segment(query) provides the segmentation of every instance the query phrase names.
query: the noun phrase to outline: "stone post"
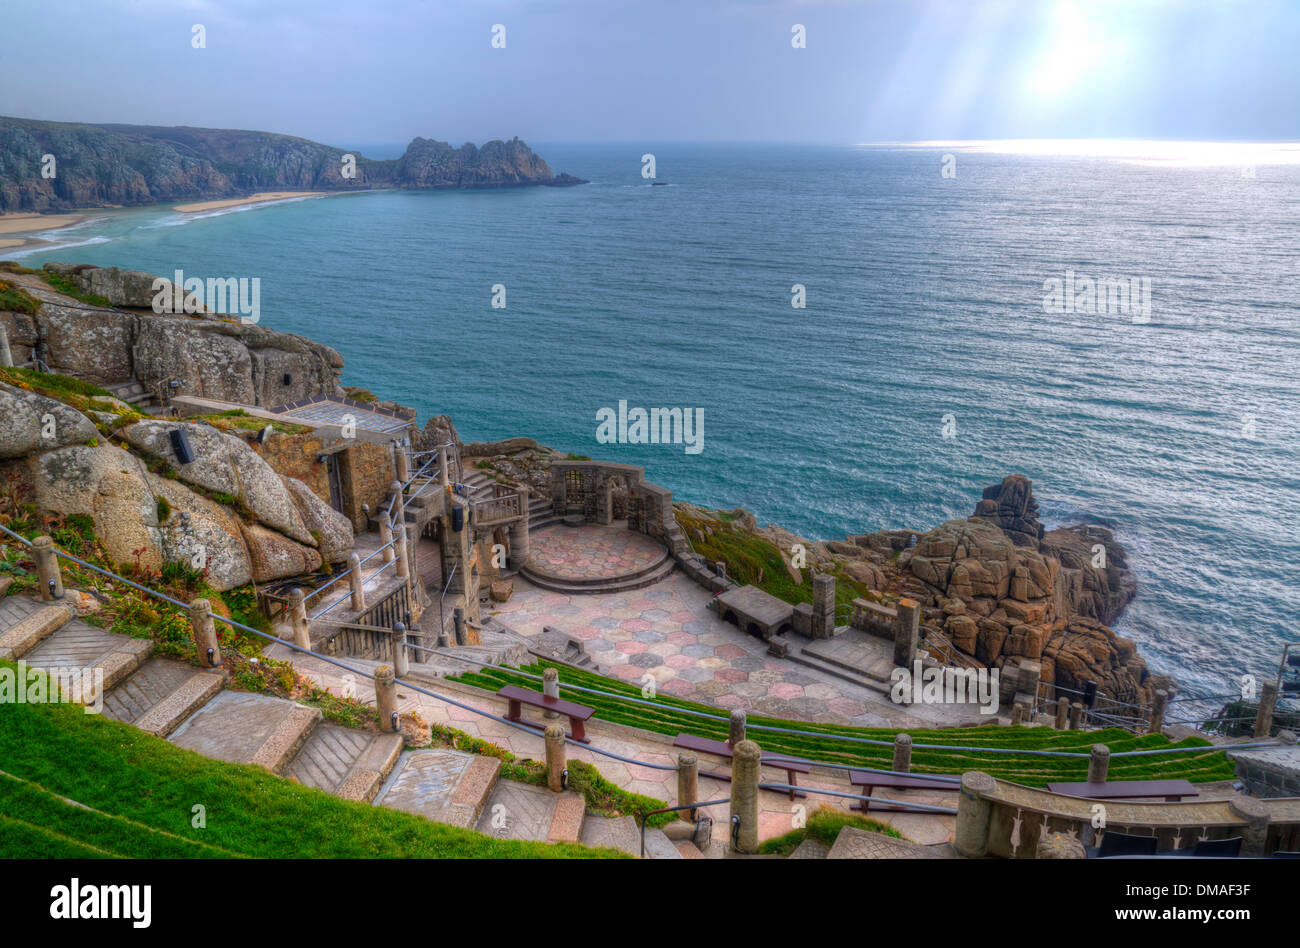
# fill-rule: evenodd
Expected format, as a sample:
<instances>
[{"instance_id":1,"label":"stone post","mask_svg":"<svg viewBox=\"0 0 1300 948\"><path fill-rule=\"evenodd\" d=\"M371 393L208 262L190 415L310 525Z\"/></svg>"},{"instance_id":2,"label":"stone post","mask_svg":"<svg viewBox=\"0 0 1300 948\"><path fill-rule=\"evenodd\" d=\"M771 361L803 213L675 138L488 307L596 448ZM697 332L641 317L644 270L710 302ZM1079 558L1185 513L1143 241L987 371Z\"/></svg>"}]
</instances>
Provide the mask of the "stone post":
<instances>
[{"instance_id":1,"label":"stone post","mask_svg":"<svg viewBox=\"0 0 1300 948\"><path fill-rule=\"evenodd\" d=\"M1277 696L1277 685L1275 681L1266 681L1262 686L1254 729L1254 738L1264 738L1269 736L1272 725Z\"/></svg>"},{"instance_id":2,"label":"stone post","mask_svg":"<svg viewBox=\"0 0 1300 948\"><path fill-rule=\"evenodd\" d=\"M13 367L13 360L6 328L0 326L0 367Z\"/></svg>"},{"instance_id":3,"label":"stone post","mask_svg":"<svg viewBox=\"0 0 1300 948\"><path fill-rule=\"evenodd\" d=\"M1070 704L1069 721L1069 729L1078 731L1081 727L1084 708L1081 702L1076 701Z\"/></svg>"},{"instance_id":4,"label":"stone post","mask_svg":"<svg viewBox=\"0 0 1300 948\"><path fill-rule=\"evenodd\" d=\"M309 620L306 611L304 594L301 589L295 588L290 593L290 618L294 642L301 648L310 650L311 645Z\"/></svg>"},{"instance_id":5,"label":"stone post","mask_svg":"<svg viewBox=\"0 0 1300 948\"><path fill-rule=\"evenodd\" d=\"M695 804L698 800L698 756L691 752L683 752L678 755L678 797L677 804L683 806ZM693 809L677 811L678 818L683 820L694 821L697 811Z\"/></svg>"},{"instance_id":6,"label":"stone post","mask_svg":"<svg viewBox=\"0 0 1300 948\"><path fill-rule=\"evenodd\" d=\"M380 717L380 728L386 732L396 732L399 728L397 721L397 707L396 688L393 669L386 665L382 665L377 668L374 674L374 683L376 695L376 704Z\"/></svg>"},{"instance_id":7,"label":"stone post","mask_svg":"<svg viewBox=\"0 0 1300 948\"><path fill-rule=\"evenodd\" d=\"M553 667L546 667L543 673L543 694L548 697L559 699L559 691L558 670ZM547 710L543 712L543 716L547 718L554 719L558 717L556 712Z\"/></svg>"},{"instance_id":8,"label":"stone post","mask_svg":"<svg viewBox=\"0 0 1300 948\"><path fill-rule=\"evenodd\" d=\"M812 580L813 596L810 637L816 639L833 637L835 630L835 589L836 585L834 576L826 573L815 573Z\"/></svg>"},{"instance_id":9,"label":"stone post","mask_svg":"<svg viewBox=\"0 0 1300 948\"><path fill-rule=\"evenodd\" d=\"M418 537L415 526L407 524L405 528L406 540L404 545L407 558L407 567L406 576L408 583L413 584L417 579L419 575L417 567Z\"/></svg>"},{"instance_id":10,"label":"stone post","mask_svg":"<svg viewBox=\"0 0 1300 948\"><path fill-rule=\"evenodd\" d=\"M509 534L510 546L510 566L517 571L525 564L530 552L529 493L525 488L520 495L522 518L511 525Z\"/></svg>"},{"instance_id":11,"label":"stone post","mask_svg":"<svg viewBox=\"0 0 1300 948\"><path fill-rule=\"evenodd\" d=\"M1256 798L1238 794L1228 800L1230 809L1234 814L1246 821L1247 825L1241 832L1243 840L1240 856L1250 858L1258 858L1272 855L1267 850L1267 840L1270 818L1270 812L1266 804Z\"/></svg>"},{"instance_id":12,"label":"stone post","mask_svg":"<svg viewBox=\"0 0 1300 948\"><path fill-rule=\"evenodd\" d=\"M759 790L761 750L753 741L743 740L733 747L732 782L730 805L731 826L739 822L739 831L734 846L736 852L751 854L757 852L758 840Z\"/></svg>"},{"instance_id":13,"label":"stone post","mask_svg":"<svg viewBox=\"0 0 1300 948\"><path fill-rule=\"evenodd\" d=\"M893 771L901 773L910 772L913 739L906 733L900 733L895 736L893 751Z\"/></svg>"},{"instance_id":14,"label":"stone post","mask_svg":"<svg viewBox=\"0 0 1300 948\"><path fill-rule=\"evenodd\" d=\"M1083 859L1087 857L1084 845L1080 839L1065 833L1046 833L1040 837L1036 847L1035 858L1040 859Z\"/></svg>"},{"instance_id":15,"label":"stone post","mask_svg":"<svg viewBox=\"0 0 1300 948\"><path fill-rule=\"evenodd\" d=\"M449 455L446 446L440 446L438 450L440 474L441 486L445 489L450 486Z\"/></svg>"},{"instance_id":16,"label":"stone post","mask_svg":"<svg viewBox=\"0 0 1300 948\"><path fill-rule=\"evenodd\" d=\"M563 726L559 724L547 725L544 732L545 752L547 771L547 782L550 789L556 792L561 792L564 788L564 772L566 768L566 750L565 731Z\"/></svg>"},{"instance_id":17,"label":"stone post","mask_svg":"<svg viewBox=\"0 0 1300 948\"><path fill-rule=\"evenodd\" d=\"M409 561L406 550L406 531L400 523L396 528L394 543L394 548L396 564L396 575L400 579L409 581Z\"/></svg>"},{"instance_id":18,"label":"stone post","mask_svg":"<svg viewBox=\"0 0 1300 948\"><path fill-rule=\"evenodd\" d=\"M63 599L65 593L57 555L52 539L47 536L38 536L33 542L33 550L38 572L41 599L46 602Z\"/></svg>"},{"instance_id":19,"label":"stone post","mask_svg":"<svg viewBox=\"0 0 1300 948\"><path fill-rule=\"evenodd\" d=\"M399 621L394 624L391 635L394 669L397 677L402 678L409 674L409 661L406 630L405 624Z\"/></svg>"},{"instance_id":20,"label":"stone post","mask_svg":"<svg viewBox=\"0 0 1300 948\"><path fill-rule=\"evenodd\" d=\"M746 740L747 717L745 711L738 709L732 709L729 716L729 736L727 742L734 750L738 744Z\"/></svg>"},{"instance_id":21,"label":"stone post","mask_svg":"<svg viewBox=\"0 0 1300 948\"><path fill-rule=\"evenodd\" d=\"M194 643L201 667L219 667L222 662L221 652L211 612L211 606L207 599L200 598L193 601L189 607L189 611Z\"/></svg>"},{"instance_id":22,"label":"stone post","mask_svg":"<svg viewBox=\"0 0 1300 948\"><path fill-rule=\"evenodd\" d=\"M1107 745L1100 744L1094 744L1091 749L1088 771L1087 782L1092 783L1104 783L1107 778L1110 756L1110 751Z\"/></svg>"},{"instance_id":23,"label":"stone post","mask_svg":"<svg viewBox=\"0 0 1300 948\"><path fill-rule=\"evenodd\" d=\"M466 635L465 614L464 609L460 607L456 607L453 614L456 645L464 645L466 640Z\"/></svg>"},{"instance_id":24,"label":"stone post","mask_svg":"<svg viewBox=\"0 0 1300 948\"><path fill-rule=\"evenodd\" d=\"M893 661L895 666L911 671L916 654L919 632L920 605L914 600L909 598L902 598L897 602Z\"/></svg>"},{"instance_id":25,"label":"stone post","mask_svg":"<svg viewBox=\"0 0 1300 948\"><path fill-rule=\"evenodd\" d=\"M364 612L366 608L365 594L361 572L361 562L358 554L353 553L348 556L349 579L351 592L351 609L358 613Z\"/></svg>"},{"instance_id":26,"label":"stone post","mask_svg":"<svg viewBox=\"0 0 1300 948\"><path fill-rule=\"evenodd\" d=\"M401 444L394 443L393 447L395 454L395 469L397 478L400 482L405 483L410 479L409 459L405 449Z\"/></svg>"},{"instance_id":27,"label":"stone post","mask_svg":"<svg viewBox=\"0 0 1300 948\"><path fill-rule=\"evenodd\" d=\"M982 858L987 854L992 805L987 796L996 791L997 784L995 779L989 775L978 771L970 771L962 775L958 800L956 826L952 846L958 855L967 858Z\"/></svg>"},{"instance_id":28,"label":"stone post","mask_svg":"<svg viewBox=\"0 0 1300 948\"><path fill-rule=\"evenodd\" d=\"M393 548L389 545L393 538L392 524L389 513L385 510L379 515L379 530L381 546L385 547L381 555L384 563L392 562L395 556Z\"/></svg>"},{"instance_id":29,"label":"stone post","mask_svg":"<svg viewBox=\"0 0 1300 948\"><path fill-rule=\"evenodd\" d=\"M1055 722L1055 728L1058 730L1065 730L1069 724L1070 704L1067 697L1062 696L1057 699L1057 704Z\"/></svg>"},{"instance_id":30,"label":"stone post","mask_svg":"<svg viewBox=\"0 0 1300 948\"><path fill-rule=\"evenodd\" d=\"M1154 697L1151 715L1148 726L1147 732L1151 734L1161 734L1163 727L1163 722L1167 707L1168 699L1168 692L1162 689L1154 691Z\"/></svg>"},{"instance_id":31,"label":"stone post","mask_svg":"<svg viewBox=\"0 0 1300 948\"><path fill-rule=\"evenodd\" d=\"M402 490L402 486L401 482L394 480L390 486L390 492L395 496L395 502L393 503L392 524L395 529L405 523L405 499Z\"/></svg>"},{"instance_id":32,"label":"stone post","mask_svg":"<svg viewBox=\"0 0 1300 948\"><path fill-rule=\"evenodd\" d=\"M1019 726L1025 724L1025 717L1026 707L1022 702L1017 701L1012 704L1010 723L1013 726Z\"/></svg>"}]
</instances>

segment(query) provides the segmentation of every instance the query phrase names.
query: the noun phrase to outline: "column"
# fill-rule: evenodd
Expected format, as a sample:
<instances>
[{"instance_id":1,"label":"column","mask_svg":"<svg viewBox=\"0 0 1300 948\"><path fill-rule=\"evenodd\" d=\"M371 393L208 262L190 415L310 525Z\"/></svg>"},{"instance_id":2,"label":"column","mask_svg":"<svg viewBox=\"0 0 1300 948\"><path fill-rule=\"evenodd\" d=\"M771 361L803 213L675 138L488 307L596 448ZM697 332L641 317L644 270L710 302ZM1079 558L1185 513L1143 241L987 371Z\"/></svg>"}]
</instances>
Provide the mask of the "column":
<instances>
[{"instance_id":1,"label":"column","mask_svg":"<svg viewBox=\"0 0 1300 948\"><path fill-rule=\"evenodd\" d=\"M732 766L732 782L730 804L730 825L735 834L730 836L734 851L750 854L757 852L758 842L759 783L761 751L757 743L744 739L734 747ZM739 827L738 832L734 831L738 821Z\"/></svg>"}]
</instances>

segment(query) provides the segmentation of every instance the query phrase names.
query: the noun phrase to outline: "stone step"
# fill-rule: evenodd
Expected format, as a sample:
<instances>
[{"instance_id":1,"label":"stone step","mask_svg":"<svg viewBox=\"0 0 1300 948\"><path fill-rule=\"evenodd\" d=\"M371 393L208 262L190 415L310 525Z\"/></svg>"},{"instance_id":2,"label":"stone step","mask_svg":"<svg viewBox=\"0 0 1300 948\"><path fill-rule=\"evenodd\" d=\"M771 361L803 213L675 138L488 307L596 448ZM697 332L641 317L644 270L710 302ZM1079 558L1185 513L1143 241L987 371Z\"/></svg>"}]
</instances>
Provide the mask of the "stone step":
<instances>
[{"instance_id":1,"label":"stone step","mask_svg":"<svg viewBox=\"0 0 1300 948\"><path fill-rule=\"evenodd\" d=\"M284 775L308 786L323 790L346 799L371 802L396 764L403 747L403 737L399 734L376 734L324 723L315 729L294 758L285 768Z\"/></svg>"},{"instance_id":2,"label":"stone step","mask_svg":"<svg viewBox=\"0 0 1300 948\"><path fill-rule=\"evenodd\" d=\"M247 692L222 691L177 729L169 739L172 743L212 758L229 762L258 764L276 773L281 773L306 742L321 719L320 710L275 697Z\"/></svg>"},{"instance_id":3,"label":"stone step","mask_svg":"<svg viewBox=\"0 0 1300 948\"><path fill-rule=\"evenodd\" d=\"M555 793L547 788L504 779L497 783L476 825L477 831L497 838L557 842L579 842L586 813L585 799L574 792Z\"/></svg>"},{"instance_id":4,"label":"stone step","mask_svg":"<svg viewBox=\"0 0 1300 948\"><path fill-rule=\"evenodd\" d=\"M527 563L521 567L520 572L536 585L536 578L544 581L559 582L571 587L600 587L615 583L633 582L643 577L658 572L665 562L671 559L670 553L665 549L655 561L634 571L615 577L570 578L554 576L541 571Z\"/></svg>"},{"instance_id":5,"label":"stone step","mask_svg":"<svg viewBox=\"0 0 1300 948\"><path fill-rule=\"evenodd\" d=\"M5 608L0 620L5 628L0 634L0 659L14 660L20 658L70 621L72 617L72 611L63 605L49 605L43 606L35 601L16 597L5 601Z\"/></svg>"},{"instance_id":6,"label":"stone step","mask_svg":"<svg viewBox=\"0 0 1300 948\"><path fill-rule=\"evenodd\" d=\"M882 639L879 649L855 648L855 653L864 656L859 660L846 659L834 653L833 647L813 639L800 649L801 654L817 661L832 665L852 674L882 682L888 682L895 666L892 657L892 644L885 644Z\"/></svg>"},{"instance_id":7,"label":"stone step","mask_svg":"<svg viewBox=\"0 0 1300 948\"><path fill-rule=\"evenodd\" d=\"M149 659L154 649L153 641L114 634L73 619L22 655L23 660L31 667L49 670L77 670L82 680L93 682L102 674L102 689L105 694ZM88 700L92 697L86 693L81 699Z\"/></svg>"},{"instance_id":8,"label":"stone step","mask_svg":"<svg viewBox=\"0 0 1300 948\"><path fill-rule=\"evenodd\" d=\"M494 794L500 770L500 761L496 758L474 755L449 749L423 749L402 753L395 767L374 800L375 804L424 816L434 821L471 829L485 816L488 802Z\"/></svg>"},{"instance_id":9,"label":"stone step","mask_svg":"<svg viewBox=\"0 0 1300 948\"><path fill-rule=\"evenodd\" d=\"M185 663L163 658L152 658L116 686L104 698L104 713L106 717L132 725L160 737L166 737L217 693L224 686L224 678L220 673L200 671Z\"/></svg>"},{"instance_id":10,"label":"stone step","mask_svg":"<svg viewBox=\"0 0 1300 948\"><path fill-rule=\"evenodd\" d=\"M791 649L786 655L789 660L840 679L887 695L890 690L890 684L887 680L883 682L848 670L839 666L805 654L800 650Z\"/></svg>"},{"instance_id":11,"label":"stone step","mask_svg":"<svg viewBox=\"0 0 1300 948\"><path fill-rule=\"evenodd\" d=\"M611 818L588 812L583 823L579 841L590 847L608 847L618 849L635 857L641 858L641 836L639 824L633 815ZM661 829L647 826L645 833L645 858L662 859L680 859L684 857Z\"/></svg>"},{"instance_id":12,"label":"stone step","mask_svg":"<svg viewBox=\"0 0 1300 948\"><path fill-rule=\"evenodd\" d=\"M670 557L666 557L653 567L638 571L634 576L599 582L560 580L531 572L525 564L520 573L532 584L540 588L569 595L592 595L634 590L655 584L668 577L676 568L676 563Z\"/></svg>"}]
</instances>

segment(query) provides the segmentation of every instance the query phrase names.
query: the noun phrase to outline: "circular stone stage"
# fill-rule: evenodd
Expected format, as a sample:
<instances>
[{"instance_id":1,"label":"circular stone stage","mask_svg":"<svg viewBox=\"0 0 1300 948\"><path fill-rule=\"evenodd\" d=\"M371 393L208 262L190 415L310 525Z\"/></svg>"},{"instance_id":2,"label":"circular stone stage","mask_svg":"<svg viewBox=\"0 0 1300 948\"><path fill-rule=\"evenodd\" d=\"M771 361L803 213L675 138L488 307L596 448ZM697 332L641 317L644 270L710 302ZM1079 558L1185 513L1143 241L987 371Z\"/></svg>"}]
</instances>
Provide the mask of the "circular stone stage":
<instances>
[{"instance_id":1,"label":"circular stone stage","mask_svg":"<svg viewBox=\"0 0 1300 948\"><path fill-rule=\"evenodd\" d=\"M530 539L530 556L520 572L528 581L544 589L571 594L607 593L643 587L658 582L673 571L674 564L667 549L651 538L617 523L611 525L586 524L576 527L558 524L533 534Z\"/></svg>"}]
</instances>

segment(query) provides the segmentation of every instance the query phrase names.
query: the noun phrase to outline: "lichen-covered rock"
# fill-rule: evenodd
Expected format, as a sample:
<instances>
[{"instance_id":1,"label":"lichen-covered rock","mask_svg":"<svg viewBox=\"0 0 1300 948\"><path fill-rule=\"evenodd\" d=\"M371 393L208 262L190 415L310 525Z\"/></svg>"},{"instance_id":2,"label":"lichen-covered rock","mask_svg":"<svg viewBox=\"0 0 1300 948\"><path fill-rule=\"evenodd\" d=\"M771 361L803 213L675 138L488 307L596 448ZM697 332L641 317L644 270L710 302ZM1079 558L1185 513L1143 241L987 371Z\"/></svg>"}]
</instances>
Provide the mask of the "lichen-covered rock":
<instances>
[{"instance_id":1,"label":"lichen-covered rock","mask_svg":"<svg viewBox=\"0 0 1300 948\"><path fill-rule=\"evenodd\" d=\"M140 450L168 461L183 481L240 499L259 522L305 545L312 546L316 544L289 490L275 471L242 440L204 424L149 419L129 426L122 433L129 443ZM194 454L194 461L181 465L171 444L171 431L184 429Z\"/></svg>"},{"instance_id":2,"label":"lichen-covered rock","mask_svg":"<svg viewBox=\"0 0 1300 948\"><path fill-rule=\"evenodd\" d=\"M317 550L295 542L282 535L257 524L243 523L241 527L247 548L254 582L264 582L314 572L320 569L322 562L320 554Z\"/></svg>"},{"instance_id":3,"label":"lichen-covered rock","mask_svg":"<svg viewBox=\"0 0 1300 948\"><path fill-rule=\"evenodd\" d=\"M318 541L318 549L324 562L336 563L346 559L353 550L355 539L352 523L342 514L332 508L313 493L302 481L286 476L281 479L289 490L308 529Z\"/></svg>"},{"instance_id":4,"label":"lichen-covered rock","mask_svg":"<svg viewBox=\"0 0 1300 948\"><path fill-rule=\"evenodd\" d=\"M0 458L17 458L39 451L85 442L98 437L98 432L90 419L63 403L36 393L0 383Z\"/></svg>"}]
</instances>

